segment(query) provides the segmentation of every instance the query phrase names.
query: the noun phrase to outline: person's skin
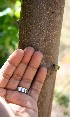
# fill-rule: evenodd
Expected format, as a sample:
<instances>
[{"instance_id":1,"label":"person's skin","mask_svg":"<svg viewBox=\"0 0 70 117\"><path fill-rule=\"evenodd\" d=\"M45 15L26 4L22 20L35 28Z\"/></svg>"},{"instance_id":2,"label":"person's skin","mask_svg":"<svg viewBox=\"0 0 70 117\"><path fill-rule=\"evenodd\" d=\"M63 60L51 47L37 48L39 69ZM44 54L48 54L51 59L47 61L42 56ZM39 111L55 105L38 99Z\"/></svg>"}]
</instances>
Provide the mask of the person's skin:
<instances>
[{"instance_id":1,"label":"person's skin","mask_svg":"<svg viewBox=\"0 0 70 117\"><path fill-rule=\"evenodd\" d=\"M45 79L46 78L47 70L44 66L40 67L39 68L42 58L43 58L43 54L39 51L35 51L34 48L30 47L28 47L24 49L25 50L19 49L15 50L10 56L7 60L3 66L0 71L0 117L34 117L38 117L38 111L37 102L39 95L41 91L42 86ZM19 86L23 87L29 90L29 93L27 94L20 92L17 91L17 87ZM33 79L34 77L34 81ZM2 97L4 98L1 98ZM5 116L4 115L5 113Z\"/></svg>"}]
</instances>

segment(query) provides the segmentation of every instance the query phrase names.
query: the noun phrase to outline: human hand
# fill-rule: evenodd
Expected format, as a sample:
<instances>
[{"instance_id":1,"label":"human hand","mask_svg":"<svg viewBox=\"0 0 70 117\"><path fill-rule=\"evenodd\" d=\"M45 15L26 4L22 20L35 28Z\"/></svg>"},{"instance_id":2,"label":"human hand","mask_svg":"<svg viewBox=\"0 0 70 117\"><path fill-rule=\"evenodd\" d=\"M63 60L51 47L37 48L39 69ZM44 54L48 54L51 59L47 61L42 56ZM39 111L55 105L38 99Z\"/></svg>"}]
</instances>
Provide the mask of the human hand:
<instances>
[{"instance_id":1,"label":"human hand","mask_svg":"<svg viewBox=\"0 0 70 117\"><path fill-rule=\"evenodd\" d=\"M38 117L38 113L37 102L42 86L45 79L46 78L47 70L45 67L40 67L39 69L39 66L43 57L42 53L39 51L35 51L32 47L28 47L23 50L22 49L18 49L12 53L3 66L0 71L0 96L4 98L6 103L8 107L11 107L8 109L8 113L10 113L10 110L12 110L10 116L11 117L12 114L17 117ZM19 92L16 90L18 86L23 87L29 90L29 93L27 94L20 92ZM34 77L34 81L33 79Z\"/></svg>"}]
</instances>

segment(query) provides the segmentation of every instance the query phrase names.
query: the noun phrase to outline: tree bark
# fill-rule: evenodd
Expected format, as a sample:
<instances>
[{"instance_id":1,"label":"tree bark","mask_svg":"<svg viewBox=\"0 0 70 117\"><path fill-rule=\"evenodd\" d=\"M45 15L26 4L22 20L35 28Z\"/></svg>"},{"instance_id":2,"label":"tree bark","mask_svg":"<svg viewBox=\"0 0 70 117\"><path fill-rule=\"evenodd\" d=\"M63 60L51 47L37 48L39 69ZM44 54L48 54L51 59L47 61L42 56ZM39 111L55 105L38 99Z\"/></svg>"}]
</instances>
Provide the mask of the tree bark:
<instances>
[{"instance_id":1,"label":"tree bark","mask_svg":"<svg viewBox=\"0 0 70 117\"><path fill-rule=\"evenodd\" d=\"M21 10L19 24L19 42L18 47L23 49L28 46L31 46L35 48L35 50L39 50L43 53L44 57L42 61L42 65L46 66L48 69L48 74L43 86L41 93L39 97L38 103L39 113L39 117L50 117L51 113L52 102L53 98L53 92L55 84L56 72L57 71L50 66L53 64L57 64L58 60L59 45L62 23L63 16L64 6L65 1L63 0L27 0L27 3L26 0L22 0L21 3Z\"/></svg>"}]
</instances>

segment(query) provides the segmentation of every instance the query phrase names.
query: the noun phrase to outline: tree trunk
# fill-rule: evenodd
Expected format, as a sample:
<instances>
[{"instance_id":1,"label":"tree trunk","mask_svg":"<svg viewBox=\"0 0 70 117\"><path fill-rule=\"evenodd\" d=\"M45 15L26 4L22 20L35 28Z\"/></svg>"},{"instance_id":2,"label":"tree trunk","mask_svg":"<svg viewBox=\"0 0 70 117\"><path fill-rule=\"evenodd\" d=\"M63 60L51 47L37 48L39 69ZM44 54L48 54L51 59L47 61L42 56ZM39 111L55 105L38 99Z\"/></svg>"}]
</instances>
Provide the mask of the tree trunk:
<instances>
[{"instance_id":1,"label":"tree trunk","mask_svg":"<svg viewBox=\"0 0 70 117\"><path fill-rule=\"evenodd\" d=\"M42 61L42 64L48 68L48 74L43 86L41 93L39 97L38 103L39 113L39 117L50 117L52 104L53 97L53 93L55 82L56 74L56 70L52 68L51 64L57 64L58 60L59 43L61 31L62 22L64 7L64 0L27 0L27 3L26 0L22 0L21 5L21 14L19 22L19 48L21 48L23 49L28 46L31 46L35 48L35 50L39 50L43 53L44 57Z\"/></svg>"}]
</instances>

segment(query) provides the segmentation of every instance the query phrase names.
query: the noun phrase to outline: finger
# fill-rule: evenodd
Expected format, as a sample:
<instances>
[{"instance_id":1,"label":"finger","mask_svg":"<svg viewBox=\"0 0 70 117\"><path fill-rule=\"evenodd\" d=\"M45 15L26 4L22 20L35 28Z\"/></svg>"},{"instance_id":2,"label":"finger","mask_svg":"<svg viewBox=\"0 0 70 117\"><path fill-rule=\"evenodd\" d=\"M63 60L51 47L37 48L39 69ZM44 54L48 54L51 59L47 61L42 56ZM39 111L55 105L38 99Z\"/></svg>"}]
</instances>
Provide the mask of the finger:
<instances>
[{"instance_id":1,"label":"finger","mask_svg":"<svg viewBox=\"0 0 70 117\"><path fill-rule=\"evenodd\" d=\"M24 74L22 79L20 83L19 82L19 86L23 87L27 89L29 89L32 81L34 77L39 66L43 57L43 54L41 52L37 51L36 51L32 57L32 58L25 72L25 74Z\"/></svg>"},{"instance_id":2,"label":"finger","mask_svg":"<svg viewBox=\"0 0 70 117\"><path fill-rule=\"evenodd\" d=\"M7 90L3 88L0 88L0 96L4 98L5 98L6 94L6 92Z\"/></svg>"},{"instance_id":3,"label":"finger","mask_svg":"<svg viewBox=\"0 0 70 117\"><path fill-rule=\"evenodd\" d=\"M28 95L23 93L17 92L19 91L14 91L8 90L6 94L6 98L5 96L6 101L10 102L11 103L16 104L20 106L25 107L30 109L34 109L32 110L36 111L35 108L36 110L37 104L34 100L35 99L33 99Z\"/></svg>"},{"instance_id":4,"label":"finger","mask_svg":"<svg viewBox=\"0 0 70 117\"><path fill-rule=\"evenodd\" d=\"M34 52L34 48L30 47L27 47L24 51L24 56L21 62L16 69L13 75L9 81L6 87L8 89L15 90L17 87L22 77L29 62Z\"/></svg>"},{"instance_id":5,"label":"finger","mask_svg":"<svg viewBox=\"0 0 70 117\"><path fill-rule=\"evenodd\" d=\"M0 87L5 87L7 84L10 78L18 65L22 59L24 55L24 51L22 49L18 49L14 51L9 57L3 66L0 71Z\"/></svg>"},{"instance_id":6,"label":"finger","mask_svg":"<svg viewBox=\"0 0 70 117\"><path fill-rule=\"evenodd\" d=\"M35 80L32 85L29 95L33 97L33 99L35 99L37 101L42 88L44 80L45 80L47 72L47 69L45 67L41 67L38 72L36 76Z\"/></svg>"}]
</instances>

